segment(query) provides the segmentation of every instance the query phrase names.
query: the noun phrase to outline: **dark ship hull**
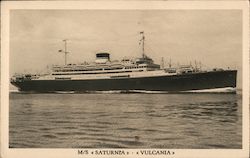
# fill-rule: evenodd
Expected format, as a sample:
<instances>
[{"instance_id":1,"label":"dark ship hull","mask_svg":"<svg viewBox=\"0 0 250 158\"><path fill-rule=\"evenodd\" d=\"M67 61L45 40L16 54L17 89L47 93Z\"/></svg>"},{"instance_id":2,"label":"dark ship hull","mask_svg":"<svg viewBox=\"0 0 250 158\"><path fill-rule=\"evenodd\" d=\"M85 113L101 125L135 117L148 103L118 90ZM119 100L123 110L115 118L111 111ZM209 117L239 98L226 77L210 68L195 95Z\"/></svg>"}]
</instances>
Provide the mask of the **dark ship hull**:
<instances>
[{"instance_id":1,"label":"dark ship hull","mask_svg":"<svg viewBox=\"0 0 250 158\"><path fill-rule=\"evenodd\" d=\"M236 86L237 70L224 70L222 71L198 72L187 73L175 75L167 76L161 76L134 78L99 79L91 80L31 80L11 81L12 84L19 88L20 91L30 91L43 92L66 91L77 91L81 92L92 91L98 91L121 90L125 90L123 91L132 90L160 91L175 92L183 92L193 90L198 90L209 89L230 87L235 88Z\"/></svg>"}]
</instances>

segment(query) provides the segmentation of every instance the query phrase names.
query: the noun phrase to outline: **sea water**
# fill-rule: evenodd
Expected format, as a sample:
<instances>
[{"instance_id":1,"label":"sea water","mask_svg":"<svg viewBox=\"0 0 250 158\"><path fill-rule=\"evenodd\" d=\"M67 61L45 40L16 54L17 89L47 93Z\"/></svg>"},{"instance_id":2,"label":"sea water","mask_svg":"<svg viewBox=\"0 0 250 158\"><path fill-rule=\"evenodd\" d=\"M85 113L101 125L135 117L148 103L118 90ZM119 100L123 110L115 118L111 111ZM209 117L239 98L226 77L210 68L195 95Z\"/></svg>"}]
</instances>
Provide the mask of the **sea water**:
<instances>
[{"instance_id":1,"label":"sea water","mask_svg":"<svg viewBox=\"0 0 250 158\"><path fill-rule=\"evenodd\" d=\"M67 93L63 94L59 93L10 93L9 114L9 147L12 148L152 148L199 149L242 148L242 95L237 92L237 94L203 93L175 94L153 94L133 93L129 94L111 93Z\"/></svg>"}]
</instances>

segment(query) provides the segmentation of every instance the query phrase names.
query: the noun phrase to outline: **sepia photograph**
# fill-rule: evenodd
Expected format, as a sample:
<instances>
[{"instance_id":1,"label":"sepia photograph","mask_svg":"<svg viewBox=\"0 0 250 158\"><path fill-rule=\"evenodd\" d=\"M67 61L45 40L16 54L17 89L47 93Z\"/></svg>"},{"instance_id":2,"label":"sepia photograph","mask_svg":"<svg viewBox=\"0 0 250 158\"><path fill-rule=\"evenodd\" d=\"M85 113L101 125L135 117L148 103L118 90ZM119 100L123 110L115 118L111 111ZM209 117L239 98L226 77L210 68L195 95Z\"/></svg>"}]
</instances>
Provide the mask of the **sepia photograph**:
<instances>
[{"instance_id":1,"label":"sepia photograph","mask_svg":"<svg viewBox=\"0 0 250 158\"><path fill-rule=\"evenodd\" d=\"M3 106L7 107L6 128L1 127L3 133L7 132L7 147L11 153L15 149L74 149L72 157L87 156L132 156L149 157L147 156L181 157L177 149L205 149L209 150L214 149L243 152L247 151L244 138L250 139L248 133L244 134L245 124L244 118L248 117L248 105L249 81L243 78L248 77L249 66L248 53L244 50L248 44L244 41L246 24L243 7L221 8L199 8L159 7L147 5L144 8L129 2L121 9L114 7L86 7L66 8L21 7L11 8L12 2L4 9L8 11L7 22L7 33L1 33L7 44L6 48L8 52L1 51L1 68L8 71L2 74L1 85L1 111L3 115ZM194 155L202 157L209 157L209 155ZM3 59L8 59L8 65Z\"/></svg>"}]
</instances>

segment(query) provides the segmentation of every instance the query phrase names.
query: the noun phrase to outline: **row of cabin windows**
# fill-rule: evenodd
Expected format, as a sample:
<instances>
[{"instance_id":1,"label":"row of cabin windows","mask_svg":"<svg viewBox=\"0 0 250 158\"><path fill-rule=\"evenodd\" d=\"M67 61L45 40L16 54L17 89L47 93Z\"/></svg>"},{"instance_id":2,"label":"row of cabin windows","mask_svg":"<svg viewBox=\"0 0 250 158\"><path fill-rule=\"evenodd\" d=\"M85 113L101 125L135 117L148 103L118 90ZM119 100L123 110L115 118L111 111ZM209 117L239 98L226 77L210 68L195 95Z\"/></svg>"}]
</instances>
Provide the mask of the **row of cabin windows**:
<instances>
[{"instance_id":1,"label":"row of cabin windows","mask_svg":"<svg viewBox=\"0 0 250 158\"><path fill-rule=\"evenodd\" d=\"M119 73L130 72L134 72L132 71L118 71L116 72L103 72L89 73L69 73L71 74L67 73L57 74L51 74L54 75L75 75L88 74L100 74L113 73ZM144 70L139 70L139 72L140 72Z\"/></svg>"},{"instance_id":2,"label":"row of cabin windows","mask_svg":"<svg viewBox=\"0 0 250 158\"><path fill-rule=\"evenodd\" d=\"M125 67L125 69L129 69L142 68L147 68L147 66L137 66L135 67Z\"/></svg>"},{"instance_id":3,"label":"row of cabin windows","mask_svg":"<svg viewBox=\"0 0 250 158\"><path fill-rule=\"evenodd\" d=\"M90 69L86 70L82 69L68 69L64 70L53 70L56 72L66 72L79 71L101 71L104 69ZM111 70L124 69L122 68L107 68L105 69L103 70Z\"/></svg>"},{"instance_id":4,"label":"row of cabin windows","mask_svg":"<svg viewBox=\"0 0 250 158\"><path fill-rule=\"evenodd\" d=\"M80 71L94 71L109 70L113 70L124 69L122 68L106 68L102 69L91 69L85 70L79 69L71 70L73 69L66 70L68 69L64 70L53 70L56 72L65 72ZM125 67L125 69L130 69L141 68L145 68L148 66L138 66L136 67Z\"/></svg>"}]
</instances>

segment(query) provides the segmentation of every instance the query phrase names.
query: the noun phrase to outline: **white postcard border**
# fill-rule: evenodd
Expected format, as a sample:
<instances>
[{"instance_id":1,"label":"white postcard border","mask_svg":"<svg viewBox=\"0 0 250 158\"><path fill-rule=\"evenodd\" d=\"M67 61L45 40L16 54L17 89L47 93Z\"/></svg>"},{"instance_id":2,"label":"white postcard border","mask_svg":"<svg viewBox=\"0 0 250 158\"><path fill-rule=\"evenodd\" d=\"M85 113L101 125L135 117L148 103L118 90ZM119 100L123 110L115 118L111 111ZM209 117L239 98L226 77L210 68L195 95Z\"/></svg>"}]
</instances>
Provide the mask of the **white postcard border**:
<instances>
[{"instance_id":1,"label":"white postcard border","mask_svg":"<svg viewBox=\"0 0 250 158\"><path fill-rule=\"evenodd\" d=\"M242 139L243 149L166 149L175 152L175 155L169 156L154 156L155 157L177 157L175 158L184 157L188 158L191 157L223 157L227 158L244 157L248 157L249 153L249 10L247 1L179 1L113 1L76 1L72 2L68 1L5 1L1 3L1 17L2 21L1 26L1 76L1 156L6 157L31 158L36 157L40 158L41 157L152 157L152 156L134 155L119 156L103 155L100 156L96 155L78 155L78 149L9 149L9 135L8 131L9 119L9 48L9 14L11 9L100 9L104 9L102 10L111 9L123 10L134 9L141 10L148 9L152 10L167 9L195 9L199 10L204 9L240 9L243 13L243 91L243 97L242 116L243 114ZM126 151L131 152L135 152L141 149L123 149ZM90 152L96 149L88 149Z\"/></svg>"}]
</instances>

